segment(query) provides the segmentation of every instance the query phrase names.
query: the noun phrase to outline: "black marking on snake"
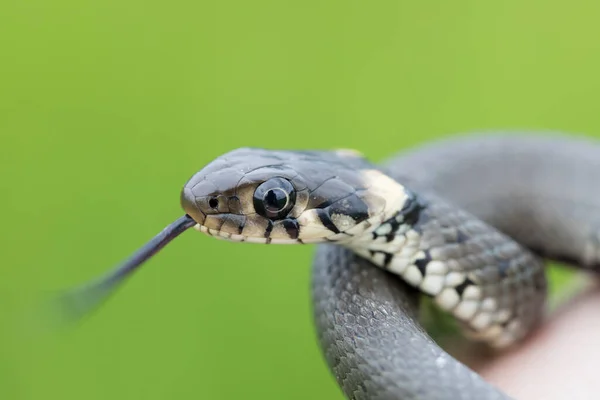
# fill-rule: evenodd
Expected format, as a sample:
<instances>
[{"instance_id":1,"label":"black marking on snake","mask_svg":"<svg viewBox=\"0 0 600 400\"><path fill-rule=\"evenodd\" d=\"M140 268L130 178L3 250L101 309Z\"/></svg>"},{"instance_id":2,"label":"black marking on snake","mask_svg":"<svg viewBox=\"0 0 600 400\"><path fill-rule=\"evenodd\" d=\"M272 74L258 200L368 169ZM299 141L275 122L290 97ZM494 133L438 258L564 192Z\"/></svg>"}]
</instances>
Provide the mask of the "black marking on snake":
<instances>
[{"instance_id":1,"label":"black marking on snake","mask_svg":"<svg viewBox=\"0 0 600 400\"><path fill-rule=\"evenodd\" d=\"M463 294L467 287L474 284L475 283L468 278L466 278L464 282L454 288L458 294L462 297Z\"/></svg>"},{"instance_id":2,"label":"black marking on snake","mask_svg":"<svg viewBox=\"0 0 600 400\"><path fill-rule=\"evenodd\" d=\"M283 226L286 231L286 232L291 239L297 239L299 235L299 232L300 228L296 220L292 219L284 219L282 222Z\"/></svg>"},{"instance_id":3,"label":"black marking on snake","mask_svg":"<svg viewBox=\"0 0 600 400\"><path fill-rule=\"evenodd\" d=\"M376 254L383 254L384 256L382 267L387 267L393 258L393 254L384 251L378 250L374 250L368 249L371 258L374 258Z\"/></svg>"},{"instance_id":4,"label":"black marking on snake","mask_svg":"<svg viewBox=\"0 0 600 400\"><path fill-rule=\"evenodd\" d=\"M398 213L393 216L387 220L382 223L381 226L387 225L391 225L390 232L386 234L385 233L386 242L390 242L397 236L397 232L400 227L403 223L399 221L397 217L401 214L399 213ZM375 239L384 235L379 235L374 231L373 233L372 231L373 239Z\"/></svg>"},{"instance_id":5,"label":"black marking on snake","mask_svg":"<svg viewBox=\"0 0 600 400\"><path fill-rule=\"evenodd\" d=\"M386 236L386 242L391 242L396 237L396 233L399 228L400 224L396 225L398 226L392 226L392 231L388 234Z\"/></svg>"},{"instance_id":6,"label":"black marking on snake","mask_svg":"<svg viewBox=\"0 0 600 400\"><path fill-rule=\"evenodd\" d=\"M384 256L384 261L383 266L386 267L389 265L393 258L393 254L385 252L383 252Z\"/></svg>"},{"instance_id":7,"label":"black marking on snake","mask_svg":"<svg viewBox=\"0 0 600 400\"><path fill-rule=\"evenodd\" d=\"M402 209L388 220L384 221L382 225L388 224L392 227L389 233L385 235L387 242L392 242L397 235L397 232L402 225L407 225L421 233L417 226L427 221L426 215L422 212L425 208L425 204L411 192L407 190L408 197ZM373 237L374 239L378 237L374 232Z\"/></svg>"},{"instance_id":8,"label":"black marking on snake","mask_svg":"<svg viewBox=\"0 0 600 400\"><path fill-rule=\"evenodd\" d=\"M330 214L336 214L347 215L351 217L357 224L369 218L369 210L367 204L359 197L354 193L347 197L335 202L330 206L328 208Z\"/></svg>"},{"instance_id":9,"label":"black marking on snake","mask_svg":"<svg viewBox=\"0 0 600 400\"><path fill-rule=\"evenodd\" d=\"M429 251L425 250L424 252L425 256L422 258L417 259L414 263L414 265L418 268L424 278L425 274L426 276L426 268L430 261L432 261L431 255L430 255Z\"/></svg>"},{"instance_id":10,"label":"black marking on snake","mask_svg":"<svg viewBox=\"0 0 600 400\"><path fill-rule=\"evenodd\" d=\"M272 222L273 221L267 220L267 224L268 223L264 233L264 237L266 238L266 244L272 243L271 242L271 240L270 235L272 231L274 226Z\"/></svg>"},{"instance_id":11,"label":"black marking on snake","mask_svg":"<svg viewBox=\"0 0 600 400\"><path fill-rule=\"evenodd\" d=\"M421 212L425 207L423 203L419 199L412 191L407 191L408 196L403 207L400 212L403 217L403 223L407 224L411 226L415 226L419 220L421 216Z\"/></svg>"},{"instance_id":12,"label":"black marking on snake","mask_svg":"<svg viewBox=\"0 0 600 400\"><path fill-rule=\"evenodd\" d=\"M327 210L323 209L317 209L317 215L319 218L324 227L336 234L340 233L339 229L338 229L332 221Z\"/></svg>"},{"instance_id":13,"label":"black marking on snake","mask_svg":"<svg viewBox=\"0 0 600 400\"><path fill-rule=\"evenodd\" d=\"M248 218L244 217L242 220L241 224L239 224L238 229L238 234L240 234L241 235L245 226L246 220Z\"/></svg>"},{"instance_id":14,"label":"black marking on snake","mask_svg":"<svg viewBox=\"0 0 600 400\"><path fill-rule=\"evenodd\" d=\"M390 222L391 226L391 231L387 234L385 235L386 241L388 243L394 240L394 239L397 235L399 229L403 224L399 222L396 220Z\"/></svg>"}]
</instances>

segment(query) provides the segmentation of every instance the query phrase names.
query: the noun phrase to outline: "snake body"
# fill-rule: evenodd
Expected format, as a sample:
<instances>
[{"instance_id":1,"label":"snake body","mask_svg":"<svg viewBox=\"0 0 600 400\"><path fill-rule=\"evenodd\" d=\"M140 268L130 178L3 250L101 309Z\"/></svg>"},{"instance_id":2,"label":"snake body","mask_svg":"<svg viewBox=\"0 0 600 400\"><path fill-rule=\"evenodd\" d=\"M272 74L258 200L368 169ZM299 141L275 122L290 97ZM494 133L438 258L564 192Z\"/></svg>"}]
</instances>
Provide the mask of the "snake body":
<instances>
[{"instance_id":1,"label":"snake body","mask_svg":"<svg viewBox=\"0 0 600 400\"><path fill-rule=\"evenodd\" d=\"M594 182L600 182L600 145L596 141L553 133L520 134L489 133L485 135L462 136L426 145L400 154L383 165L391 176L424 193L433 193L499 230L540 256L569 263L594 272L600 272L600 203ZM313 295L315 319L323 352L341 388L350 399L509 399L507 395L485 382L478 375L450 356L433 341L418 323L418 296L409 286L349 251L335 246L319 246L313 269Z\"/></svg>"},{"instance_id":2,"label":"snake body","mask_svg":"<svg viewBox=\"0 0 600 400\"><path fill-rule=\"evenodd\" d=\"M495 347L506 347L519 342L537 326L543 315L547 289L543 258L565 261L593 271L600 271L600 201L591 182L600 182L600 145L588 140L554 134L491 133L456 137L406 151L377 167L358 154L344 150L328 152L239 149L221 156L191 178L182 191L182 206L197 223L196 229L222 239L263 243L329 243L319 245L313 268L313 297L316 326L325 358L344 393L351 399L502 399L509 398L440 348L418 324L418 294L424 294L457 319L467 336Z\"/></svg>"},{"instance_id":3,"label":"snake body","mask_svg":"<svg viewBox=\"0 0 600 400\"><path fill-rule=\"evenodd\" d=\"M224 240L268 244L318 244L313 270L312 288L316 328L324 355L343 392L351 399L467 399L488 400L509 398L436 344L419 323L419 301L424 295L445 312L454 317L467 337L499 349L520 343L543 319L547 288L543 259L564 261L592 272L600 272L600 200L596 183L600 183L600 145L595 141L552 133L491 133L459 136L405 151L377 166L353 150L318 151L241 148L222 155L193 175L181 191L181 204L187 214L174 222L122 265L102 279L64 297L78 316L100 303L124 278L171 240L189 227Z\"/></svg>"}]
</instances>

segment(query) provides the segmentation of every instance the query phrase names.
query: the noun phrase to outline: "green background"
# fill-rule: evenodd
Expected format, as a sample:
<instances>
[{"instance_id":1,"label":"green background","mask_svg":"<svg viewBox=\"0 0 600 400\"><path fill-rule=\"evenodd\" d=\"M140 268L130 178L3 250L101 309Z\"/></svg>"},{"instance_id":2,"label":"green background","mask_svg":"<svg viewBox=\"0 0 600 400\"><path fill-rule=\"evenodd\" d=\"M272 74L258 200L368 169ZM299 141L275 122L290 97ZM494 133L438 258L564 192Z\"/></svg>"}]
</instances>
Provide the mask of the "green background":
<instances>
[{"instance_id":1,"label":"green background","mask_svg":"<svg viewBox=\"0 0 600 400\"><path fill-rule=\"evenodd\" d=\"M357 148L376 161L410 145L457 132L502 128L554 129L596 135L600 134L600 4L596 1L317 1L158 2L141 1L3 0L0 4L0 244L0 399L342 399L322 359L313 332L309 294L311 247L244 245L220 242L195 232L186 233L150 262L101 311L78 328L56 337L46 336L25 312L38 295L87 280L111 267L180 215L179 190L188 177L216 156L238 146L301 148Z\"/></svg>"}]
</instances>

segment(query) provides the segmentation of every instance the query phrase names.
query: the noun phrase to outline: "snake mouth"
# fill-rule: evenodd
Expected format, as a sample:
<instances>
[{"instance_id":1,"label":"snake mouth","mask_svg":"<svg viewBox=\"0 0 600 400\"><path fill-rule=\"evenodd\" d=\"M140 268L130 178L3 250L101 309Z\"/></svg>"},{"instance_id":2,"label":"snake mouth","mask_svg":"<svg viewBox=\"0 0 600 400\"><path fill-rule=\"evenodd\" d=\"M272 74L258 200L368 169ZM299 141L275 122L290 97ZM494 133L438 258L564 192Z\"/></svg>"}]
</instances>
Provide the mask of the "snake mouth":
<instances>
[{"instance_id":1,"label":"snake mouth","mask_svg":"<svg viewBox=\"0 0 600 400\"><path fill-rule=\"evenodd\" d=\"M206 215L202 222L198 222L193 228L202 233L215 238L235 242L241 242L265 244L306 244L335 243L342 244L358 240L365 239L365 235L377 228L381 223L381 215L356 223L352 223L334 218L335 223L324 223L325 219L317 210L312 210L298 219L291 218L274 221L263 218L256 214L248 215L228 214Z\"/></svg>"},{"instance_id":2,"label":"snake mouth","mask_svg":"<svg viewBox=\"0 0 600 400\"><path fill-rule=\"evenodd\" d=\"M262 217L256 214L246 215L230 214L206 215L201 222L197 221L194 229L209 236L234 242L241 242L265 244L308 244L332 242L352 236L336 231L332 231L323 226L319 226L312 221L308 222L291 218L273 221Z\"/></svg>"},{"instance_id":3,"label":"snake mouth","mask_svg":"<svg viewBox=\"0 0 600 400\"><path fill-rule=\"evenodd\" d=\"M300 244L305 243L302 239L283 238L262 237L252 236L247 236L245 235L232 233L217 229L211 229L205 225L197 224L193 228L200 232L220 240L225 240L235 242L240 242L264 244Z\"/></svg>"}]
</instances>

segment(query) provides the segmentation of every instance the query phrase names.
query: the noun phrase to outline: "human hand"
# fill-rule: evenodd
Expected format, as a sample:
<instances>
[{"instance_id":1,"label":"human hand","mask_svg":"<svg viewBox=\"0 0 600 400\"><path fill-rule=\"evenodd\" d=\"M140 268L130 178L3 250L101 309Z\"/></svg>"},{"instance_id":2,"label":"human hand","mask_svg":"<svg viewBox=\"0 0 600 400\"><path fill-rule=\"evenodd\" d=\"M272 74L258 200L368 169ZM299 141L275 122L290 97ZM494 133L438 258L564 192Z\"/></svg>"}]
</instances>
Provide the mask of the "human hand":
<instances>
[{"instance_id":1,"label":"human hand","mask_svg":"<svg viewBox=\"0 0 600 400\"><path fill-rule=\"evenodd\" d=\"M547 400L562 399L575 399L579 400L598 399L600 391L600 380L595 365L600 359L600 284L593 284L559 309L521 346L474 368L485 379L516 399L542 399Z\"/></svg>"}]
</instances>

